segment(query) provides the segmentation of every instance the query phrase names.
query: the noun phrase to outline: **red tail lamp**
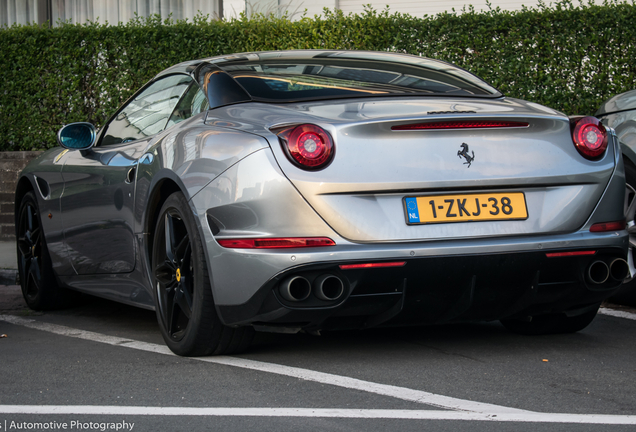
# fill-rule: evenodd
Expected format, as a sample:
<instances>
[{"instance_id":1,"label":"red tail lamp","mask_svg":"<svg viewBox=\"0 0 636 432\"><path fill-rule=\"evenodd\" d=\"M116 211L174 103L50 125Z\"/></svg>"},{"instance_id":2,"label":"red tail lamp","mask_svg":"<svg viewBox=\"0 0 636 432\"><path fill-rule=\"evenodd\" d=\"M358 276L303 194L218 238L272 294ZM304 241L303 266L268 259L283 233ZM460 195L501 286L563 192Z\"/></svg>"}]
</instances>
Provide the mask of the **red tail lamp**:
<instances>
[{"instance_id":1,"label":"red tail lamp","mask_svg":"<svg viewBox=\"0 0 636 432\"><path fill-rule=\"evenodd\" d=\"M572 138L575 146L581 155L587 159L592 160L598 159L603 155L607 148L608 144L608 139L606 129L597 118L589 116L580 118L571 118Z\"/></svg>"},{"instance_id":2,"label":"red tail lamp","mask_svg":"<svg viewBox=\"0 0 636 432\"><path fill-rule=\"evenodd\" d=\"M311 124L302 124L284 129L277 134L285 152L292 163L301 168L307 170L316 170L324 168L330 163L333 158L335 151L334 143L329 133L321 127Z\"/></svg>"}]
</instances>

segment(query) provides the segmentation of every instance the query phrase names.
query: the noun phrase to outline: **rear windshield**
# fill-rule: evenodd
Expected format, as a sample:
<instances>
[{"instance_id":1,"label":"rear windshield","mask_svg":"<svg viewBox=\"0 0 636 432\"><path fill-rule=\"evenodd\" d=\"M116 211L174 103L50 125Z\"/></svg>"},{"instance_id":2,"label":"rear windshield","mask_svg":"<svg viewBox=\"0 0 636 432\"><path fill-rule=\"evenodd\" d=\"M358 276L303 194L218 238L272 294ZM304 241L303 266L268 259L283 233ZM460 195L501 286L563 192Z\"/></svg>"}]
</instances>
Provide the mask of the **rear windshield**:
<instances>
[{"instance_id":1,"label":"rear windshield","mask_svg":"<svg viewBox=\"0 0 636 432\"><path fill-rule=\"evenodd\" d=\"M388 95L417 95L479 97L501 97L497 90L475 76L464 70L443 62L413 56L377 53L328 53L322 52L313 56L308 55L290 58L272 53L262 53L249 59L244 58L216 64L223 70L232 76L256 100L292 101L340 97L383 96Z\"/></svg>"}]
</instances>

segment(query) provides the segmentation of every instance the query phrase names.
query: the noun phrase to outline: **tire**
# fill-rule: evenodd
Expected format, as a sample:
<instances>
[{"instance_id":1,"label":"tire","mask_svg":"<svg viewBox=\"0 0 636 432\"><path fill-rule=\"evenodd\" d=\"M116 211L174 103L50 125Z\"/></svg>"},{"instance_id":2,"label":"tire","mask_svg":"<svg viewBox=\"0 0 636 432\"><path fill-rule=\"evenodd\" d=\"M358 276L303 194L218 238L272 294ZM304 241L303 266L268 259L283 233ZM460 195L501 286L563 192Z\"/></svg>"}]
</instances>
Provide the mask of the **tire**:
<instances>
[{"instance_id":1,"label":"tire","mask_svg":"<svg viewBox=\"0 0 636 432\"><path fill-rule=\"evenodd\" d=\"M630 271L630 276L625 280L623 285L617 293L612 296L609 300L615 303L636 306L636 168L624 155L624 164L626 179L626 190L624 208L627 225L627 229L629 233L629 246L627 260Z\"/></svg>"},{"instance_id":2,"label":"tire","mask_svg":"<svg viewBox=\"0 0 636 432\"><path fill-rule=\"evenodd\" d=\"M16 222L16 227L18 272L23 296L28 306L35 310L51 310L70 306L79 297L79 293L59 287L53 270L51 260L42 229L41 219L35 195L32 191L25 194L21 201Z\"/></svg>"},{"instance_id":3,"label":"tire","mask_svg":"<svg viewBox=\"0 0 636 432\"><path fill-rule=\"evenodd\" d=\"M160 211L154 234L152 257L152 271L156 313L162 335L167 345L175 354L183 356L195 356L229 354L245 350L251 342L254 331L251 327L231 328L222 324L215 309L210 280L203 247L194 217L185 196L180 192L175 192L167 198Z\"/></svg>"},{"instance_id":4,"label":"tire","mask_svg":"<svg viewBox=\"0 0 636 432\"><path fill-rule=\"evenodd\" d=\"M593 321L597 314L600 305L596 305L594 308L580 315L573 316L569 317L564 314L549 314L534 316L531 321L511 320L500 320L505 328L514 333L525 335L535 335L558 334L572 333L577 332L585 328Z\"/></svg>"}]
</instances>

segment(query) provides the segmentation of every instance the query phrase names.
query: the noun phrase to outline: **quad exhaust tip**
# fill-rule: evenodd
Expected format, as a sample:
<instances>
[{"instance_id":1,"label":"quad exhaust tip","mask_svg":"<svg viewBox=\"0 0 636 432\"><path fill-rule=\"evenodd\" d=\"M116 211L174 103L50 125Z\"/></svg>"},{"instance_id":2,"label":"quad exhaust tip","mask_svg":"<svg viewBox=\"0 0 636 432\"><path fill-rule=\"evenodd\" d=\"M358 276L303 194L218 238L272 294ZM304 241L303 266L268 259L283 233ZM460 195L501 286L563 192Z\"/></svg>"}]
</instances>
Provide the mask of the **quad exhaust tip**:
<instances>
[{"instance_id":1,"label":"quad exhaust tip","mask_svg":"<svg viewBox=\"0 0 636 432\"><path fill-rule=\"evenodd\" d=\"M610 275L610 269L608 265L603 261L597 260L599 261L595 261L588 267L587 276L590 281L595 284L602 284L607 281Z\"/></svg>"},{"instance_id":2,"label":"quad exhaust tip","mask_svg":"<svg viewBox=\"0 0 636 432\"><path fill-rule=\"evenodd\" d=\"M341 278L332 274L324 274L317 277L313 282L313 287L308 279L303 276L297 275L291 276L285 279L279 284L278 291L282 298L291 302L300 302L309 298L312 292L317 299L331 302L342 298L345 290L345 285Z\"/></svg>"},{"instance_id":3,"label":"quad exhaust tip","mask_svg":"<svg viewBox=\"0 0 636 432\"><path fill-rule=\"evenodd\" d=\"M301 276L291 276L284 280L279 287L279 294L286 300L296 302L302 301L308 298L311 293L311 285L307 279Z\"/></svg>"},{"instance_id":4,"label":"quad exhaust tip","mask_svg":"<svg viewBox=\"0 0 636 432\"><path fill-rule=\"evenodd\" d=\"M326 301L334 301L341 297L344 292L344 285L341 279L336 276L329 274L324 274L315 279L314 284L315 294L318 299Z\"/></svg>"},{"instance_id":5,"label":"quad exhaust tip","mask_svg":"<svg viewBox=\"0 0 636 432\"><path fill-rule=\"evenodd\" d=\"M629 276L629 266L627 262L623 259L617 258L610 263L609 268L610 275L612 279L618 281L622 281Z\"/></svg>"}]
</instances>

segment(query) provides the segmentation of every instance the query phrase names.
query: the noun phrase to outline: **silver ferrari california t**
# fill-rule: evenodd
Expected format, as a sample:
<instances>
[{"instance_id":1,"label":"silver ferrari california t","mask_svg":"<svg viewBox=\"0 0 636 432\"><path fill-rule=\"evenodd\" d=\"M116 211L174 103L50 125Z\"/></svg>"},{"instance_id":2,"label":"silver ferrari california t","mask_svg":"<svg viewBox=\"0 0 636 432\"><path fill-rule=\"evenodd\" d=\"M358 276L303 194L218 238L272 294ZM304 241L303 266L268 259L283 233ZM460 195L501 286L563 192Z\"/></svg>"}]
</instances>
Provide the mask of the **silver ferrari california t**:
<instances>
[{"instance_id":1,"label":"silver ferrari california t","mask_svg":"<svg viewBox=\"0 0 636 432\"><path fill-rule=\"evenodd\" d=\"M500 320L508 329L525 335L580 331L594 319L601 301L619 288L629 272L626 259L628 240L623 209L625 178L620 149L613 130L602 126L595 117L572 118L539 104L508 98L475 76L449 63L403 54L336 51L249 52L185 62L161 72L127 101L98 131L89 123L68 124L57 133L60 146L44 153L22 172L16 192L16 222L20 282L27 304L36 310L62 306L79 291L156 311L161 332L169 348L179 355L202 355L238 352L248 346L255 331L290 332Z\"/></svg>"}]
</instances>

